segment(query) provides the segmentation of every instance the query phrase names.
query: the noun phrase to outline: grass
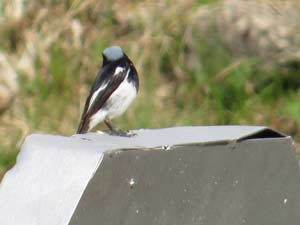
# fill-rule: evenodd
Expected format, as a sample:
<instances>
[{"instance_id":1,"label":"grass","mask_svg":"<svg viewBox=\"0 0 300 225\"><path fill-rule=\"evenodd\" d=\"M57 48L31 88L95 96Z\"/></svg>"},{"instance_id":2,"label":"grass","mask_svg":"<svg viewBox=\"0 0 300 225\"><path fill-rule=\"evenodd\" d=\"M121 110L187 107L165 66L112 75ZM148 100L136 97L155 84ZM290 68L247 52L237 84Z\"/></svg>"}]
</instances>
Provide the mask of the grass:
<instances>
[{"instance_id":1,"label":"grass","mask_svg":"<svg viewBox=\"0 0 300 225\"><path fill-rule=\"evenodd\" d=\"M296 67L278 65L272 70L264 70L261 66L262 60L254 55L236 56L217 38L189 32L189 20L196 7L201 7L204 2L187 1L176 4L166 0L159 4L146 3L136 4L127 2L121 6L131 13L123 14L119 11L120 5L105 2L101 5L96 1L90 0L83 3L79 1L71 1L71 6L49 1L46 13L50 18L45 22L31 10L26 11L22 20L27 26L17 23L24 38L12 45L10 30L14 30L16 25L6 26L4 43L0 48L5 54L19 57L31 39L26 39L26 32L31 32L37 43L36 53L32 60L34 75L28 75L28 71L15 67L19 74L19 91L12 105L1 117L0 174L12 166L23 139L30 133L48 133L66 135L72 135L76 130L83 105L91 84L101 63L101 51L107 46L113 44L121 45L136 65L140 75L141 85L139 95L126 114L115 121L122 129L153 128L186 125L206 125L245 124L269 126L294 136L299 141L299 126L298 118L300 107L299 101L300 93ZM74 19L79 20L84 31L80 36L80 45L76 41L76 36L72 30ZM52 41L45 43L45 39L56 32L60 21L63 28ZM105 129L102 124L97 129Z\"/></svg>"}]
</instances>

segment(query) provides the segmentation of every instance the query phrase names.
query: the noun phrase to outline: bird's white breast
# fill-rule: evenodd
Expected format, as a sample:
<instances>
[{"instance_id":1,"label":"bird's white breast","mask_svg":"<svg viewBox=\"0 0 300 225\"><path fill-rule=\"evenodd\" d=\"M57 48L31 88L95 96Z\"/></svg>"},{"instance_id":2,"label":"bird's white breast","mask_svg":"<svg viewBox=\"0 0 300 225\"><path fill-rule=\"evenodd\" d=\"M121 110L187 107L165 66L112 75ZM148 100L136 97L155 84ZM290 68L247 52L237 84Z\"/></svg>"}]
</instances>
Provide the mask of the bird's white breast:
<instances>
[{"instance_id":1,"label":"bird's white breast","mask_svg":"<svg viewBox=\"0 0 300 225\"><path fill-rule=\"evenodd\" d=\"M118 87L111 95L107 100L104 107L103 107L96 113L92 116L91 115L89 126L89 130L96 126L97 124L107 118L112 119L119 116L123 114L132 102L136 96L137 94L137 90L133 83L129 82L128 81L127 79L130 72L130 70L128 70L125 78ZM105 88L109 88L106 84L100 87L99 87L97 91L92 95L90 102L89 108L90 108L100 91L104 89ZM121 70L117 68L116 70Z\"/></svg>"},{"instance_id":2,"label":"bird's white breast","mask_svg":"<svg viewBox=\"0 0 300 225\"><path fill-rule=\"evenodd\" d=\"M127 75L124 80L120 85L113 93L109 98L107 102L106 109L108 110L107 113L107 117L110 119L114 119L112 118L117 117L123 114L132 102L136 96L137 92L135 86L131 83L127 81Z\"/></svg>"}]
</instances>

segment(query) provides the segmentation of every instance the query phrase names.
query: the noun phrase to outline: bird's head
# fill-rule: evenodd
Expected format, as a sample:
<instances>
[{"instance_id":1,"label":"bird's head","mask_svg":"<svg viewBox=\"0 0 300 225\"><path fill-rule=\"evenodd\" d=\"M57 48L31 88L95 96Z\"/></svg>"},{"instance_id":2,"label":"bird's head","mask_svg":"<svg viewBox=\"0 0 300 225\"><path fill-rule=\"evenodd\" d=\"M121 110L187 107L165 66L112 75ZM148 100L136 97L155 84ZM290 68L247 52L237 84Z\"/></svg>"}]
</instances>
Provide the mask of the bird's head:
<instances>
[{"instance_id":1,"label":"bird's head","mask_svg":"<svg viewBox=\"0 0 300 225\"><path fill-rule=\"evenodd\" d=\"M102 54L103 58L103 65L104 65L110 62L114 62L119 60L124 57L125 57L125 55L121 47L117 46L112 46L103 50Z\"/></svg>"}]
</instances>

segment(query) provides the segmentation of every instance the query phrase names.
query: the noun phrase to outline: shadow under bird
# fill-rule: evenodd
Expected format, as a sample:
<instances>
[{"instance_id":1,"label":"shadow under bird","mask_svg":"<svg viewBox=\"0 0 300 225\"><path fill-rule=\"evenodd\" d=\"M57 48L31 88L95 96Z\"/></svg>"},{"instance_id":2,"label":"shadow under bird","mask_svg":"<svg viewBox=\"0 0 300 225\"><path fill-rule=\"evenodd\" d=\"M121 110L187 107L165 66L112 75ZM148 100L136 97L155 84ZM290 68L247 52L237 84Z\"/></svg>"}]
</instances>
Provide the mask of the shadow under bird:
<instances>
[{"instance_id":1,"label":"shadow under bird","mask_svg":"<svg viewBox=\"0 0 300 225\"><path fill-rule=\"evenodd\" d=\"M132 62L119 46L112 46L107 48L102 52L103 60L102 68L98 73L87 98L86 101L77 132L79 134L86 133L96 126L99 123L104 121L110 130L110 135L129 136L135 135L128 132L117 130L111 121L111 119L122 115L133 101L137 95L139 87L139 81L137 72Z\"/></svg>"}]
</instances>

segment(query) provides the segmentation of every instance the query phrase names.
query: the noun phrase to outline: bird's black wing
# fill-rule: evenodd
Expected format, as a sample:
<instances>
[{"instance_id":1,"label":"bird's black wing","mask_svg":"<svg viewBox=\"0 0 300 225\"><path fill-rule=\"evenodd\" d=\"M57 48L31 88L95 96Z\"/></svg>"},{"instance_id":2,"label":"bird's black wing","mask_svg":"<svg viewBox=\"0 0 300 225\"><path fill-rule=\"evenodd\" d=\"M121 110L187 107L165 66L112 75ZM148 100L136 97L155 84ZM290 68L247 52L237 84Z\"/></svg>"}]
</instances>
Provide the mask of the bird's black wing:
<instances>
[{"instance_id":1,"label":"bird's black wing","mask_svg":"<svg viewBox=\"0 0 300 225\"><path fill-rule=\"evenodd\" d=\"M98 74L96 79L92 87L89 95L86 101L83 113L81 119L80 124L78 128L77 133L86 133L88 129L89 121L90 117L96 113L99 109L101 109L111 95L119 86L124 80L128 71L128 66L127 68L117 74L110 74L114 72L112 71L101 70ZM95 92L96 91L104 85L106 86L104 89L99 92L97 96L93 101L90 107L90 102L92 97Z\"/></svg>"}]
</instances>

